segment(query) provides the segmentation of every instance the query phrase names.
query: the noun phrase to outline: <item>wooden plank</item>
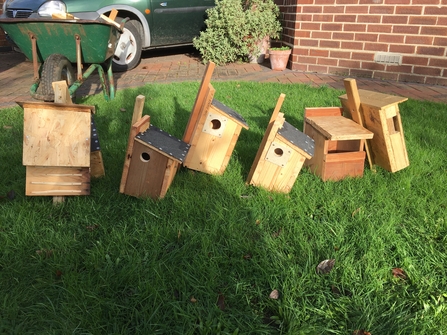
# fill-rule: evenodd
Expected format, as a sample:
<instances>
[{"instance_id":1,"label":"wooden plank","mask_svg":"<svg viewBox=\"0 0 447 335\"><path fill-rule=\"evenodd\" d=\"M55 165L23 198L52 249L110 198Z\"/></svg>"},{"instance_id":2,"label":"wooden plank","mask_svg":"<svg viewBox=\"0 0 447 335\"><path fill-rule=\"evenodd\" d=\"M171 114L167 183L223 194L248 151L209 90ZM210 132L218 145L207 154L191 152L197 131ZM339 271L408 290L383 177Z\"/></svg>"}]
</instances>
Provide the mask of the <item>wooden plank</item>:
<instances>
[{"instance_id":1,"label":"wooden plank","mask_svg":"<svg viewBox=\"0 0 447 335\"><path fill-rule=\"evenodd\" d=\"M65 80L61 81L53 82L52 85L54 93L54 102L57 103L61 103L72 104L72 99L71 99L67 84Z\"/></svg>"},{"instance_id":2,"label":"wooden plank","mask_svg":"<svg viewBox=\"0 0 447 335\"><path fill-rule=\"evenodd\" d=\"M103 177L105 174L103 160L101 151L92 151L90 155L90 169L91 177L98 178Z\"/></svg>"},{"instance_id":3,"label":"wooden plank","mask_svg":"<svg viewBox=\"0 0 447 335\"><path fill-rule=\"evenodd\" d=\"M327 117L323 116L317 117L309 117L305 118L305 121L312 125L316 129L328 139L333 140L367 139L373 138L373 133L359 125L350 119L346 118L342 116L331 116Z\"/></svg>"},{"instance_id":4,"label":"wooden plank","mask_svg":"<svg viewBox=\"0 0 447 335\"><path fill-rule=\"evenodd\" d=\"M347 98L351 116L354 121L363 127L365 127L365 117L362 110L360 98L359 93L357 87L356 80L348 78L344 80L344 84L347 94ZM371 147L371 142L368 140L366 140L365 147L366 154L369 165L371 170L375 172L374 163L374 158L373 153Z\"/></svg>"},{"instance_id":5,"label":"wooden plank","mask_svg":"<svg viewBox=\"0 0 447 335\"><path fill-rule=\"evenodd\" d=\"M117 16L118 12L117 10L113 8L110 13L108 17L110 19L114 21L115 21Z\"/></svg>"},{"instance_id":6,"label":"wooden plank","mask_svg":"<svg viewBox=\"0 0 447 335\"><path fill-rule=\"evenodd\" d=\"M185 132L183 136L183 141L190 144L193 132L196 126L197 120L198 120L207 96L209 92L211 78L215 67L215 62L209 62L206 67L204 75L202 79L201 83L190 117L187 124Z\"/></svg>"},{"instance_id":7,"label":"wooden plank","mask_svg":"<svg viewBox=\"0 0 447 335\"><path fill-rule=\"evenodd\" d=\"M52 167L26 166L26 196L57 196L84 195L90 195L90 173L88 167Z\"/></svg>"},{"instance_id":8,"label":"wooden plank","mask_svg":"<svg viewBox=\"0 0 447 335\"><path fill-rule=\"evenodd\" d=\"M360 97L361 103L366 105L373 106L380 108L385 108L391 105L397 104L408 100L408 98L404 97L391 95L389 94L366 90L360 89L358 91ZM339 97L341 101L349 99L346 94Z\"/></svg>"},{"instance_id":9,"label":"wooden plank","mask_svg":"<svg viewBox=\"0 0 447 335\"><path fill-rule=\"evenodd\" d=\"M123 193L126 182L128 176L128 172L131 158L133 144L134 142L134 137L139 133L138 128L133 128L138 121L142 119L142 114L144 106L145 98L143 95L138 95L136 98L132 118L131 125L128 138L128 145L126 151L121 181L120 182L120 193ZM147 125L146 130L149 126L150 118L148 120L143 122L143 124Z\"/></svg>"}]
</instances>

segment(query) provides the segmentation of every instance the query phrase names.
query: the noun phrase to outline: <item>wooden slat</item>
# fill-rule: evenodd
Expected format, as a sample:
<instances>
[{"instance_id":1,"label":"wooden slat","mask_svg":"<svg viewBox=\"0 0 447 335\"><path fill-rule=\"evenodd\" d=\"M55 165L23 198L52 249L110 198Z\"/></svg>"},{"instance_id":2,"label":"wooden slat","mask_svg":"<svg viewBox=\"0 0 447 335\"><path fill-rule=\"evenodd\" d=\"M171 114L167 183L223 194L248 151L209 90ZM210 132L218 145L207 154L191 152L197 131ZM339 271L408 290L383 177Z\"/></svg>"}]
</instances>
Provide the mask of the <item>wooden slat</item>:
<instances>
[{"instance_id":1,"label":"wooden slat","mask_svg":"<svg viewBox=\"0 0 447 335\"><path fill-rule=\"evenodd\" d=\"M305 120L324 135L327 139L334 140L366 139L374 138L373 137L374 134L370 131L364 128L353 121L349 119L342 116L332 116L326 117L322 116L320 117L309 117L305 119Z\"/></svg>"},{"instance_id":2,"label":"wooden slat","mask_svg":"<svg viewBox=\"0 0 447 335\"><path fill-rule=\"evenodd\" d=\"M110 13L108 17L110 19L114 21L115 21L115 20L117 16L118 12L117 10L113 8Z\"/></svg>"},{"instance_id":3,"label":"wooden slat","mask_svg":"<svg viewBox=\"0 0 447 335\"><path fill-rule=\"evenodd\" d=\"M361 126L365 127L364 115L362 111L360 98L359 93L357 87L356 80L348 78L344 80L344 84L347 94L348 104L350 108L350 111L352 119ZM374 167L374 159L370 141L366 139L365 148L366 154L368 162L371 170L376 171Z\"/></svg>"},{"instance_id":4,"label":"wooden slat","mask_svg":"<svg viewBox=\"0 0 447 335\"><path fill-rule=\"evenodd\" d=\"M215 63L209 62L206 67L205 71L193 108L183 136L183 141L189 144L191 140L193 132L196 126L197 121L203 108L204 103L206 102L206 98L208 94L210 85L211 78L215 67Z\"/></svg>"},{"instance_id":5,"label":"wooden slat","mask_svg":"<svg viewBox=\"0 0 447 335\"><path fill-rule=\"evenodd\" d=\"M145 98L143 95L138 95L136 98L132 118L131 125L128 138L128 145L126 151L121 181L120 182L120 192L123 193L126 182L128 175L128 173L130 162L134 140L134 137L140 132L135 132L139 129L133 127L138 121L142 119L142 115L144 106ZM146 120L142 123L146 124ZM148 124L151 121L147 121Z\"/></svg>"}]
</instances>

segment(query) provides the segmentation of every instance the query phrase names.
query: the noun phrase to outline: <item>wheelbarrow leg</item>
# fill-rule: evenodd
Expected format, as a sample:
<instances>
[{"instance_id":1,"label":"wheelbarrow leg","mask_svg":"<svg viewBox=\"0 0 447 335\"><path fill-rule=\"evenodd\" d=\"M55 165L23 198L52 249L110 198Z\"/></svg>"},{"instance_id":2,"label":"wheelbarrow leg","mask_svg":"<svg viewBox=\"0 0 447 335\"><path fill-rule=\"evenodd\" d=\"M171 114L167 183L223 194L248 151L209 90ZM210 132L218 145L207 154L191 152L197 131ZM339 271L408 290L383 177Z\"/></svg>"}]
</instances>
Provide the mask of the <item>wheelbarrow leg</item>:
<instances>
[{"instance_id":1,"label":"wheelbarrow leg","mask_svg":"<svg viewBox=\"0 0 447 335\"><path fill-rule=\"evenodd\" d=\"M109 61L108 62L108 67L107 72L110 95L110 100L113 100L115 96L115 87L112 69L112 63L113 57L110 57Z\"/></svg>"},{"instance_id":2,"label":"wheelbarrow leg","mask_svg":"<svg viewBox=\"0 0 447 335\"><path fill-rule=\"evenodd\" d=\"M69 87L69 91L72 96L74 92L75 92L92 73L96 70L98 71L99 76L102 88L106 102L114 98L114 89L113 91L113 95L109 96L107 87L106 78L104 70L100 64L91 64L88 68L83 74L81 79L76 81ZM110 69L110 73L111 75L111 71ZM113 77L112 75L112 79L113 81ZM109 74L109 69L108 72Z\"/></svg>"}]
</instances>

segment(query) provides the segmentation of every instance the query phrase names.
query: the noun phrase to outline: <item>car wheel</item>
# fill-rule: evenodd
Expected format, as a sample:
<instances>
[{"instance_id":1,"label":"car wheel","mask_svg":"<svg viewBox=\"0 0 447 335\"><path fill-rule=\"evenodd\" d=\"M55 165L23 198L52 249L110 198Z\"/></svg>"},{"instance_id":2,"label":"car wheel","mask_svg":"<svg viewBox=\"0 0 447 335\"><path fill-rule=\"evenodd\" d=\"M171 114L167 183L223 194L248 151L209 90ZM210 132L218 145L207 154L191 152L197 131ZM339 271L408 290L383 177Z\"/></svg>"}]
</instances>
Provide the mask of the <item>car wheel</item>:
<instances>
[{"instance_id":1,"label":"car wheel","mask_svg":"<svg viewBox=\"0 0 447 335\"><path fill-rule=\"evenodd\" d=\"M54 101L54 93L52 85L53 82L65 80L67 82L67 86L70 87L75 81L75 75L73 67L69 60L63 55L59 54L51 54L43 63L41 75L40 84L41 93L45 101Z\"/></svg>"},{"instance_id":2,"label":"car wheel","mask_svg":"<svg viewBox=\"0 0 447 335\"><path fill-rule=\"evenodd\" d=\"M142 28L140 23L136 20L132 20L126 22L124 26L123 33L121 34L117 44L113 58L112 65L112 70L118 72L122 72L133 69L137 66L139 62L141 57L142 45L142 38L141 34ZM119 22L123 19L117 18L117 21Z\"/></svg>"}]
</instances>

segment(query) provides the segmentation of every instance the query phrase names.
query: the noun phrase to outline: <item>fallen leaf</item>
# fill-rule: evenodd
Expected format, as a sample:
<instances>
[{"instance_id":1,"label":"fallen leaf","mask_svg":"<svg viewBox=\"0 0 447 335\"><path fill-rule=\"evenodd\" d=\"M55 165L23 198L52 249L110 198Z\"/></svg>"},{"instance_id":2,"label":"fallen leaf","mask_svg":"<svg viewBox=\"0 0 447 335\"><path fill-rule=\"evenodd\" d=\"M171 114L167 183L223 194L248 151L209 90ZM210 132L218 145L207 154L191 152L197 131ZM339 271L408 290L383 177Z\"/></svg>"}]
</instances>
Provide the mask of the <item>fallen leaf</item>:
<instances>
[{"instance_id":1,"label":"fallen leaf","mask_svg":"<svg viewBox=\"0 0 447 335\"><path fill-rule=\"evenodd\" d=\"M335 259L327 259L319 263L316 269L316 272L319 274L325 274L329 273L332 269L335 263Z\"/></svg>"},{"instance_id":2,"label":"fallen leaf","mask_svg":"<svg viewBox=\"0 0 447 335\"><path fill-rule=\"evenodd\" d=\"M247 254L242 257L247 260L248 260L252 258L252 255L251 254Z\"/></svg>"},{"instance_id":3,"label":"fallen leaf","mask_svg":"<svg viewBox=\"0 0 447 335\"><path fill-rule=\"evenodd\" d=\"M272 299L276 300L279 299L279 291L276 289L275 289L269 294L269 298Z\"/></svg>"},{"instance_id":4,"label":"fallen leaf","mask_svg":"<svg viewBox=\"0 0 447 335\"><path fill-rule=\"evenodd\" d=\"M338 295L351 297L353 293L348 290L343 289L341 290L337 287L335 285L331 285L331 290L334 295Z\"/></svg>"},{"instance_id":5,"label":"fallen leaf","mask_svg":"<svg viewBox=\"0 0 447 335\"><path fill-rule=\"evenodd\" d=\"M361 211L361 208L358 208L352 212L351 216L353 217Z\"/></svg>"},{"instance_id":6,"label":"fallen leaf","mask_svg":"<svg viewBox=\"0 0 447 335\"><path fill-rule=\"evenodd\" d=\"M5 125L4 124L3 129L12 129L12 126Z\"/></svg>"},{"instance_id":7,"label":"fallen leaf","mask_svg":"<svg viewBox=\"0 0 447 335\"><path fill-rule=\"evenodd\" d=\"M225 298L223 294L221 293L219 293L217 303L218 308L223 311L224 310L226 306L225 305Z\"/></svg>"},{"instance_id":8,"label":"fallen leaf","mask_svg":"<svg viewBox=\"0 0 447 335\"><path fill-rule=\"evenodd\" d=\"M86 226L86 229L90 231L93 231L98 228L98 225L97 224L93 224L95 225Z\"/></svg>"},{"instance_id":9,"label":"fallen leaf","mask_svg":"<svg viewBox=\"0 0 447 335\"><path fill-rule=\"evenodd\" d=\"M363 330L355 330L353 333L353 335L371 335L371 333L367 331Z\"/></svg>"},{"instance_id":10,"label":"fallen leaf","mask_svg":"<svg viewBox=\"0 0 447 335\"><path fill-rule=\"evenodd\" d=\"M178 234L177 237L179 241L181 237L181 232L182 231L178 230Z\"/></svg>"},{"instance_id":11,"label":"fallen leaf","mask_svg":"<svg viewBox=\"0 0 447 335\"><path fill-rule=\"evenodd\" d=\"M126 112L126 109L124 108L120 108L121 113L122 112Z\"/></svg>"},{"instance_id":12,"label":"fallen leaf","mask_svg":"<svg viewBox=\"0 0 447 335\"><path fill-rule=\"evenodd\" d=\"M52 256L53 254L53 250L51 249L39 249L41 250L36 250L36 254L44 256L47 258Z\"/></svg>"},{"instance_id":13,"label":"fallen leaf","mask_svg":"<svg viewBox=\"0 0 447 335\"><path fill-rule=\"evenodd\" d=\"M272 237L276 238L277 237L281 234L282 230L282 228L279 229L279 230L273 233L272 232Z\"/></svg>"},{"instance_id":14,"label":"fallen leaf","mask_svg":"<svg viewBox=\"0 0 447 335\"><path fill-rule=\"evenodd\" d=\"M259 225L260 224L260 220L258 218L255 223L257 224L255 225Z\"/></svg>"},{"instance_id":15,"label":"fallen leaf","mask_svg":"<svg viewBox=\"0 0 447 335\"><path fill-rule=\"evenodd\" d=\"M63 273L61 272L63 271L57 270L56 273L56 278L59 279L60 279Z\"/></svg>"},{"instance_id":16,"label":"fallen leaf","mask_svg":"<svg viewBox=\"0 0 447 335\"><path fill-rule=\"evenodd\" d=\"M399 278L405 280L407 279L407 276L404 270L400 268L393 268L392 271L392 273L395 278Z\"/></svg>"},{"instance_id":17,"label":"fallen leaf","mask_svg":"<svg viewBox=\"0 0 447 335\"><path fill-rule=\"evenodd\" d=\"M192 303L196 303L197 301L198 300L193 297L195 296L191 296L190 300Z\"/></svg>"}]
</instances>

